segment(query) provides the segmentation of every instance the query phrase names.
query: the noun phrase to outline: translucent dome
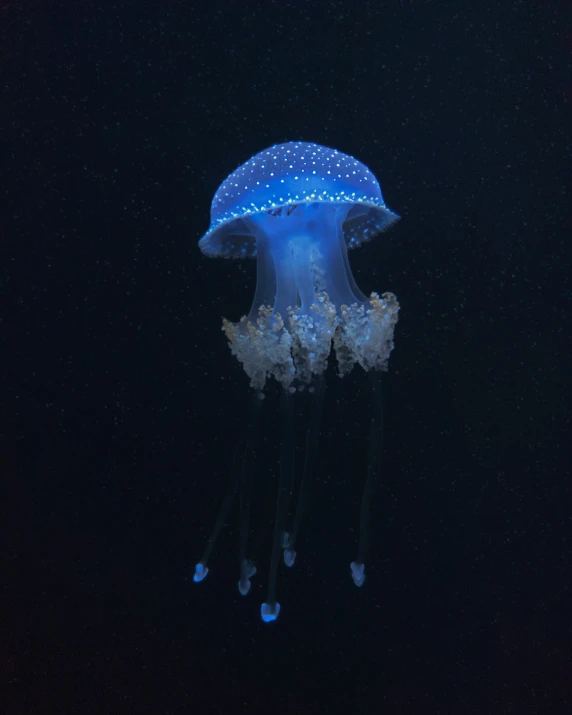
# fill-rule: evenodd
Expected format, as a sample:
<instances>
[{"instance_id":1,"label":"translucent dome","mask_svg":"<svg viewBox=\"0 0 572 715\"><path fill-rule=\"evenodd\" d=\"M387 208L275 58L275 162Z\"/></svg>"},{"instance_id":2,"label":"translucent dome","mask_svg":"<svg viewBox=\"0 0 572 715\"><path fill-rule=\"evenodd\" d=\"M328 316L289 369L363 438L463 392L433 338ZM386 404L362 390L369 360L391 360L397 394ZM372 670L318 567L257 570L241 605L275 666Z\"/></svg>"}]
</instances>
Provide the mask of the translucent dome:
<instances>
[{"instance_id":1,"label":"translucent dome","mask_svg":"<svg viewBox=\"0 0 572 715\"><path fill-rule=\"evenodd\" d=\"M211 205L211 225L198 244L204 254L214 257L240 258L257 256L256 241L248 222L243 219L292 205L321 203L349 206L342 227L345 243L351 248L369 240L395 223L400 217L387 208L378 182L372 172L363 164L347 154L314 143L290 142L275 145L255 155L228 176L216 192Z\"/></svg>"}]
</instances>

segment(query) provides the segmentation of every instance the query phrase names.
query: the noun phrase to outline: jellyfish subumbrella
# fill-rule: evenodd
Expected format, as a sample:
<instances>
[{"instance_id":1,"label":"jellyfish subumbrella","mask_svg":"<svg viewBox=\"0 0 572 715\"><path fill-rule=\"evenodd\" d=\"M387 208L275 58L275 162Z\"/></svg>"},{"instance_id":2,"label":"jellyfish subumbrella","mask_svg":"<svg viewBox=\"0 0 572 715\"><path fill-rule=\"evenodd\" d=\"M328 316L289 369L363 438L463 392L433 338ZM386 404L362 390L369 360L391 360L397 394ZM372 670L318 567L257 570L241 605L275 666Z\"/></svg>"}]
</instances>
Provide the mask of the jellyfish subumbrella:
<instances>
[{"instance_id":1,"label":"jellyfish subumbrella","mask_svg":"<svg viewBox=\"0 0 572 715\"><path fill-rule=\"evenodd\" d=\"M357 587L364 583L368 517L372 491L380 469L383 416L381 400L381 375L387 368L400 306L392 293L363 295L352 277L347 252L391 227L400 217L387 208L377 179L365 165L345 153L313 143L288 141L258 153L228 176L218 189L211 204L211 225L198 244L205 256L257 260L256 290L250 312L235 324L223 318L223 328L233 355L238 359L250 381L252 396L247 418L247 439L235 462L232 479L205 551L195 568L194 582L201 582L209 572L207 565L217 537L228 515L235 493L239 493L239 592L246 596L257 568L248 557L250 502L258 421L265 385L272 378L280 384L280 431L279 478L266 600L260 608L263 622L275 621L281 609L275 592L279 562L292 567L296 558L296 543L302 518L307 510L309 489L316 467L326 368L333 352L341 378L357 365L369 375L372 409L367 473L361 501L359 536L356 558L350 565L350 573ZM294 411L292 405L298 391L310 391L313 401L308 425L305 458L299 479L294 479ZM296 507L292 508L293 484L300 484Z\"/></svg>"}]
</instances>

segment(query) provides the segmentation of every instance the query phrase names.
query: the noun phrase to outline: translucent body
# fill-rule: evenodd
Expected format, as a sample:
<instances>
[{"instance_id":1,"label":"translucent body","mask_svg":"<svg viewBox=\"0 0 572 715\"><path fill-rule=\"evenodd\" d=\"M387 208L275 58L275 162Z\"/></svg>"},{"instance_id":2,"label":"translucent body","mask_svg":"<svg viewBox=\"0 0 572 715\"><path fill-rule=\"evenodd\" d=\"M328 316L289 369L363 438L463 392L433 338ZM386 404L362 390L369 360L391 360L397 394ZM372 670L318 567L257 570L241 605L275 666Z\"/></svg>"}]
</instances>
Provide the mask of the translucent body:
<instances>
[{"instance_id":1,"label":"translucent body","mask_svg":"<svg viewBox=\"0 0 572 715\"><path fill-rule=\"evenodd\" d=\"M378 182L368 168L352 157L318 145L300 142L277 145L256 155L227 178L215 194L211 211L211 227L198 244L206 255L238 258L257 256L257 289L250 313L237 324L224 320L224 329L234 354L241 363L255 389L261 390L268 375L273 376L284 386L309 383L313 376L322 373L333 344L342 376L357 362L365 369L385 369L393 344L393 329L397 320L398 304L393 294L363 296L351 275L346 248L359 245L394 223L399 218L385 206Z\"/></svg>"},{"instance_id":2,"label":"translucent body","mask_svg":"<svg viewBox=\"0 0 572 715\"><path fill-rule=\"evenodd\" d=\"M393 334L400 306L392 293L363 295L351 275L347 252L395 223L400 218L386 207L378 182L369 169L349 155L311 143L293 142L270 147L243 164L220 185L211 204L211 226L198 245L207 256L234 258L257 257L257 286L250 312L237 323L222 321L233 354L239 359L256 393L261 394L267 379L274 376L287 393L318 383L323 397L323 375L333 348L341 377L358 364L367 372L385 371L393 345ZM260 609L263 621L275 620L281 608L275 597L277 552L284 548L283 561L291 567L297 557L294 547L301 511L299 504L292 530L284 534L282 522L290 501L280 500L289 489L293 429L290 416L282 421L281 477L267 601ZM375 468L370 468L362 508L362 524L358 557L350 566L355 584L361 586L364 580L363 556L369 499ZM244 557L246 537L241 537L241 576L239 590L247 594L255 570ZM208 573L206 562L215 539L211 537L206 555L197 566L195 581L201 581ZM319 398L312 423L313 441L317 443L322 397ZM316 462L314 443L307 464L302 483ZM281 409L285 415L293 413L286 399ZM373 451L372 464L379 464L379 450ZM381 426L371 430L376 440ZM224 517L218 517L215 535ZM248 505L250 496L240 498Z\"/></svg>"}]
</instances>

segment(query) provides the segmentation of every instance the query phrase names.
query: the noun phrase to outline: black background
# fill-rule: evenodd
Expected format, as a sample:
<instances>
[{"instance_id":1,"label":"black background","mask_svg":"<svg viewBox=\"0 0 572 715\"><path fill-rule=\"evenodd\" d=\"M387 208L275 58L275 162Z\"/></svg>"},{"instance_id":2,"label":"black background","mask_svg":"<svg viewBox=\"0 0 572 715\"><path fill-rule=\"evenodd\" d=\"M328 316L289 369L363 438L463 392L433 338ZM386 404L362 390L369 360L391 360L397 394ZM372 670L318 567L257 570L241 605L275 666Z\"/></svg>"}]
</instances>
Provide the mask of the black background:
<instances>
[{"instance_id":1,"label":"black background","mask_svg":"<svg viewBox=\"0 0 572 715\"><path fill-rule=\"evenodd\" d=\"M520 2L231 0L156 2L25 2L1 4L2 230L0 264L2 314L0 711L12 715L55 713L498 713L569 713L572 696L570 416L570 300L571 12L565 0ZM301 536L299 567L279 580L280 619L270 627L259 622L270 549L268 490L278 467L277 392L271 389L266 400L254 519L264 538L254 593L246 600L236 593L236 528L232 518L217 547L206 583L193 585L192 574L212 524L248 407L248 386L220 331L221 315L236 320L249 308L254 289L255 265L204 258L197 248L217 185L237 166L272 143L298 139L333 146L365 162L380 180L386 201L403 219L393 230L349 256L361 290L392 290L401 302L401 314L385 386L385 450L381 483L375 497L367 585L358 591L349 578L367 452L368 382L357 372L341 384L332 370L320 446L319 496Z\"/></svg>"}]
</instances>

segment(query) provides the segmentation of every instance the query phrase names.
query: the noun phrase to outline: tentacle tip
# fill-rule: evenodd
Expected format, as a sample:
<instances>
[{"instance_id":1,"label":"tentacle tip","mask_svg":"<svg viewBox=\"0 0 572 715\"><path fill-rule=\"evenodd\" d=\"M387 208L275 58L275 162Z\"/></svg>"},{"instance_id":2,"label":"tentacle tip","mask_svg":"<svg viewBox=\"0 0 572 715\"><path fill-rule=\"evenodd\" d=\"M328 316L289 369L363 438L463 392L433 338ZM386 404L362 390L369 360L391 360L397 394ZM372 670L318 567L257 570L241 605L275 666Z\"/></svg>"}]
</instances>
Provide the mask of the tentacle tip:
<instances>
[{"instance_id":1,"label":"tentacle tip","mask_svg":"<svg viewBox=\"0 0 572 715\"><path fill-rule=\"evenodd\" d=\"M196 583L200 583L208 575L209 569L202 563L200 562L195 565L195 573L192 580Z\"/></svg>"},{"instance_id":2,"label":"tentacle tip","mask_svg":"<svg viewBox=\"0 0 572 715\"><path fill-rule=\"evenodd\" d=\"M363 563L351 562L350 567L354 583L357 587L361 587L364 583L365 579L365 566Z\"/></svg>"},{"instance_id":3,"label":"tentacle tip","mask_svg":"<svg viewBox=\"0 0 572 715\"><path fill-rule=\"evenodd\" d=\"M257 570L253 562L245 559L241 564L240 573L240 578L238 584L238 589L241 595L246 596L250 592L251 586L250 578L256 574Z\"/></svg>"},{"instance_id":4,"label":"tentacle tip","mask_svg":"<svg viewBox=\"0 0 572 715\"><path fill-rule=\"evenodd\" d=\"M238 589L240 593L242 596L246 596L250 591L251 587L251 583L250 579L246 578L247 579L240 579L238 582Z\"/></svg>"},{"instance_id":5,"label":"tentacle tip","mask_svg":"<svg viewBox=\"0 0 572 715\"><path fill-rule=\"evenodd\" d=\"M267 623L275 621L277 619L280 612L280 603L276 602L272 604L268 603L263 603L261 606L261 617L263 622Z\"/></svg>"},{"instance_id":6,"label":"tentacle tip","mask_svg":"<svg viewBox=\"0 0 572 715\"><path fill-rule=\"evenodd\" d=\"M285 549L283 555L284 562L287 567L291 567L294 565L297 553L295 550Z\"/></svg>"}]
</instances>

